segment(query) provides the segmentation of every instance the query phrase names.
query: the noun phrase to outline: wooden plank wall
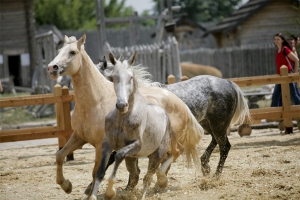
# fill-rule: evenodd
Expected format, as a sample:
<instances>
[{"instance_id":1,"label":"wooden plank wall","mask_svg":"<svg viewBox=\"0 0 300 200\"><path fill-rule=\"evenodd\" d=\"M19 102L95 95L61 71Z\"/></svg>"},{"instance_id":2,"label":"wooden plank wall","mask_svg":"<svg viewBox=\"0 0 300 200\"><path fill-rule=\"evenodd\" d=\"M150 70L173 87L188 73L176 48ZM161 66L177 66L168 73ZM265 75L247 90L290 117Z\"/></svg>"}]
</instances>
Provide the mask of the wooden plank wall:
<instances>
[{"instance_id":1,"label":"wooden plank wall","mask_svg":"<svg viewBox=\"0 0 300 200\"><path fill-rule=\"evenodd\" d=\"M223 75L223 78L232 78L241 77L256 76L276 74L275 53L275 48L274 44L260 44L258 45L244 45L240 47L225 48L219 49L213 49L201 48L192 50L180 51L180 58L181 62L192 62L204 65L207 65L215 67L221 71Z\"/></svg>"},{"instance_id":2,"label":"wooden plank wall","mask_svg":"<svg viewBox=\"0 0 300 200\"><path fill-rule=\"evenodd\" d=\"M271 2L263 8L250 17L237 27L237 29L228 35L223 34L219 36L221 41L222 47L230 47L234 45L241 45L254 44L269 43L273 42L273 37L276 33L280 32L287 36L291 33L300 35L300 29L299 24L295 23L295 20L299 19L299 10L294 9L292 6L297 4L292 4L290 0L286 0L278 1L271 1Z\"/></svg>"},{"instance_id":3,"label":"wooden plank wall","mask_svg":"<svg viewBox=\"0 0 300 200\"><path fill-rule=\"evenodd\" d=\"M0 70L4 72L0 78L8 78L8 63L7 56L12 55L20 55L24 53L29 53L30 59L30 66L26 66L22 68L20 73L27 75L22 76L22 85L27 86L31 85L31 77L33 73L35 66L35 56L36 52L35 39L35 25L33 5L33 0L0 0L0 22L1 26L0 37L0 52L3 56L4 63L0 66L2 69Z\"/></svg>"},{"instance_id":4,"label":"wooden plank wall","mask_svg":"<svg viewBox=\"0 0 300 200\"><path fill-rule=\"evenodd\" d=\"M118 47L112 47L106 42L105 49L105 55L108 55L110 52L113 53L116 58L122 57L123 58L127 58L132 55L136 50L138 53L135 64L140 64L145 67L147 67L148 71L152 74L152 80L162 83L167 83L167 76L171 74L175 76L177 82L181 81L181 72L179 55L178 44L175 37L169 37L168 40L159 44L145 45L137 45L129 47L122 48Z\"/></svg>"}]
</instances>

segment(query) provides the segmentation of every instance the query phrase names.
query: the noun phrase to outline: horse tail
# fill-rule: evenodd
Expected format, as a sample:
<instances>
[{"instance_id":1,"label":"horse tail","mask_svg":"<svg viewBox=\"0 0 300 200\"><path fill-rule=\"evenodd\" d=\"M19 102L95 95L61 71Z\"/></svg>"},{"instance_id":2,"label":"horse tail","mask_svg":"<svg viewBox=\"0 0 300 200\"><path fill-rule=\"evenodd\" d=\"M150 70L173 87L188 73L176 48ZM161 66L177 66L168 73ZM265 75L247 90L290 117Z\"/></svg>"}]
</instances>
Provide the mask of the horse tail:
<instances>
[{"instance_id":1,"label":"horse tail","mask_svg":"<svg viewBox=\"0 0 300 200\"><path fill-rule=\"evenodd\" d=\"M236 110L233 117L231 121L231 125L242 123L243 123L246 117L249 121L251 124L252 120L250 114L249 108L246 100L244 97L243 93L239 86L233 82L232 82L234 86L237 93L238 98L237 99L237 105Z\"/></svg>"},{"instance_id":2,"label":"horse tail","mask_svg":"<svg viewBox=\"0 0 300 200\"><path fill-rule=\"evenodd\" d=\"M188 119L187 126L185 131L186 137L186 139L184 143L184 148L187 160L188 167L189 166L190 166L192 159L196 166L199 166L200 164L200 158L197 149L196 150L197 145L200 141L201 140L204 133L204 129L202 127L191 112L189 108L187 106L188 114Z\"/></svg>"}]
</instances>

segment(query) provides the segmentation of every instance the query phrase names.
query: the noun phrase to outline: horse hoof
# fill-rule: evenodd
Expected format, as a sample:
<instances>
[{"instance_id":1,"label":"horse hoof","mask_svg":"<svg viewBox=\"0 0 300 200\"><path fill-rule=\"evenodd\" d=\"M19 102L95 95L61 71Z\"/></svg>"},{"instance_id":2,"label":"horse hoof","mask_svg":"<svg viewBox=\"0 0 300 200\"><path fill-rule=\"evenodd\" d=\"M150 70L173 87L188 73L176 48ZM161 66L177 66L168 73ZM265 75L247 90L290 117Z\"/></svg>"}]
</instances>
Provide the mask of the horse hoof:
<instances>
[{"instance_id":1,"label":"horse hoof","mask_svg":"<svg viewBox=\"0 0 300 200\"><path fill-rule=\"evenodd\" d=\"M105 199L111 200L115 198L116 194L116 192L114 188L112 190L108 191L106 191L105 195Z\"/></svg>"},{"instance_id":2,"label":"horse hoof","mask_svg":"<svg viewBox=\"0 0 300 200\"><path fill-rule=\"evenodd\" d=\"M213 175L213 179L218 180L220 179L221 174L217 173Z\"/></svg>"},{"instance_id":3,"label":"horse hoof","mask_svg":"<svg viewBox=\"0 0 300 200\"><path fill-rule=\"evenodd\" d=\"M64 193L70 194L72 191L72 185L70 181L69 180L65 180L61 186L61 188L66 192Z\"/></svg>"},{"instance_id":4,"label":"horse hoof","mask_svg":"<svg viewBox=\"0 0 300 200\"><path fill-rule=\"evenodd\" d=\"M157 181L157 184L156 182L155 187L160 189L161 190L165 190L167 188L168 184L168 178L166 177L162 178L161 180Z\"/></svg>"},{"instance_id":5,"label":"horse hoof","mask_svg":"<svg viewBox=\"0 0 300 200\"><path fill-rule=\"evenodd\" d=\"M97 197L93 195L91 196L90 196L89 200L97 200Z\"/></svg>"},{"instance_id":6,"label":"horse hoof","mask_svg":"<svg viewBox=\"0 0 300 200\"><path fill-rule=\"evenodd\" d=\"M201 169L203 176L208 176L210 173L210 167L209 166L207 167L203 167L202 165Z\"/></svg>"},{"instance_id":7,"label":"horse hoof","mask_svg":"<svg viewBox=\"0 0 300 200\"><path fill-rule=\"evenodd\" d=\"M84 193L84 194L89 195L91 190L92 184L91 182L87 187Z\"/></svg>"}]
</instances>

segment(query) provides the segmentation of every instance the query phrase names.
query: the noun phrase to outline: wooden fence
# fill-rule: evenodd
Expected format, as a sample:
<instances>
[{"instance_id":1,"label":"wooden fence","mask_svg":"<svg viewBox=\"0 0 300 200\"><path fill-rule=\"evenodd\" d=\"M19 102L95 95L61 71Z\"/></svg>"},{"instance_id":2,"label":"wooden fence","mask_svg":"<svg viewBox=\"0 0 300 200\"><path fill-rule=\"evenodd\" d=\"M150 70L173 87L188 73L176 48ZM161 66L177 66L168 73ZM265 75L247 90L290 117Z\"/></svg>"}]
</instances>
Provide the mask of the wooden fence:
<instances>
[{"instance_id":1,"label":"wooden fence","mask_svg":"<svg viewBox=\"0 0 300 200\"><path fill-rule=\"evenodd\" d=\"M254 124L261 123L261 119L280 120L284 119L284 127L293 127L292 119L298 119L298 129L300 126L300 105L291 105L289 83L298 82L300 81L300 73L294 74L289 74L286 65L281 68L281 75L272 75L252 77L237 78L227 79L234 82L240 87L253 86L272 84L281 84L282 94L282 99L283 107L271 107L255 109L250 109L250 114Z\"/></svg>"},{"instance_id":2,"label":"wooden fence","mask_svg":"<svg viewBox=\"0 0 300 200\"><path fill-rule=\"evenodd\" d=\"M180 65L178 45L177 40L173 37L169 37L166 42L162 42L158 44L146 45L138 45L129 47L121 48L110 47L108 43L105 44L104 50L106 54L112 52L116 58L121 57L126 58L133 54L134 51L137 51L138 53L135 64L143 64L152 75L152 80L158 82L163 83L167 83L167 74L172 74L175 76L177 83L181 78L181 70Z\"/></svg>"},{"instance_id":3,"label":"wooden fence","mask_svg":"<svg viewBox=\"0 0 300 200\"><path fill-rule=\"evenodd\" d=\"M65 143L67 139L72 133L70 111L70 102L75 101L74 94L69 94L68 88L66 87L61 88L60 84L54 87L54 94L44 94L27 96L10 98L0 98L0 108L9 107L13 107L43 104L55 104L57 125L56 126L9 130L4 130L0 131L0 143L7 142L27 140L50 138L60 138L59 143L59 147L62 147ZM282 84L282 93L283 107L273 107L250 109L250 113L254 123L260 123L261 119L284 120L284 124L287 128L292 126L292 119L300 119L300 105L290 105L289 83L300 81L300 74L287 74L287 68L283 66L281 76L277 75L273 75L253 77L248 77L229 79L237 84L241 87L262 85L271 84Z\"/></svg>"},{"instance_id":4,"label":"wooden fence","mask_svg":"<svg viewBox=\"0 0 300 200\"><path fill-rule=\"evenodd\" d=\"M224 48L220 49L200 48L197 49L180 51L180 62L186 62L188 61L204 65L207 65L215 67L221 71L223 75L223 78L248 77L268 75L276 73L275 54L275 48L274 44L260 44L256 45L246 45L239 47Z\"/></svg>"},{"instance_id":5,"label":"wooden fence","mask_svg":"<svg viewBox=\"0 0 300 200\"><path fill-rule=\"evenodd\" d=\"M27 106L31 105L48 104L55 104L56 110L56 126L52 126L31 128L22 129L4 130L0 130L0 143L18 141L39 139L50 138L59 138L59 148L63 147L73 131L71 127L70 102L75 101L74 94L69 94L69 89L66 87L62 87L58 84L54 86L54 94L44 94L25 96L9 98L0 98L0 108L11 107Z\"/></svg>"}]
</instances>

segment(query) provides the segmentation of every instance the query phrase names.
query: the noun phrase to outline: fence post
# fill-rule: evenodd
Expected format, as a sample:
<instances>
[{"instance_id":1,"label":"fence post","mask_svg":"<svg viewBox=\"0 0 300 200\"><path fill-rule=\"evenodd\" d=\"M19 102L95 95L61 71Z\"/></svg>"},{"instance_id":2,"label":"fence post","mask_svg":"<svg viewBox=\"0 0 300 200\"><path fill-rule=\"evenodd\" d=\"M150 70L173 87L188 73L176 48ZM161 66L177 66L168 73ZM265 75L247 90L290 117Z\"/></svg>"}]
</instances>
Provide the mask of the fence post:
<instances>
[{"instance_id":1,"label":"fence post","mask_svg":"<svg viewBox=\"0 0 300 200\"><path fill-rule=\"evenodd\" d=\"M175 76L173 75L169 75L168 78L168 84L172 84L176 82Z\"/></svg>"},{"instance_id":2,"label":"fence post","mask_svg":"<svg viewBox=\"0 0 300 200\"><path fill-rule=\"evenodd\" d=\"M63 103L59 102L57 103L55 103L56 112L56 116L57 128L59 130L64 130L64 124L63 107ZM58 84L57 83L54 87L54 96L62 96L62 87Z\"/></svg>"},{"instance_id":3,"label":"fence post","mask_svg":"<svg viewBox=\"0 0 300 200\"><path fill-rule=\"evenodd\" d=\"M170 40L171 50L172 58L172 62L173 72L176 78L176 80L178 83L181 79L182 74L180 64L180 59L178 47L178 43L175 37L173 36Z\"/></svg>"},{"instance_id":4,"label":"fence post","mask_svg":"<svg viewBox=\"0 0 300 200\"><path fill-rule=\"evenodd\" d=\"M187 76L182 76L181 79L181 81L185 81L189 79Z\"/></svg>"},{"instance_id":5,"label":"fence post","mask_svg":"<svg viewBox=\"0 0 300 200\"><path fill-rule=\"evenodd\" d=\"M63 103L59 102L55 104L56 111L56 115L57 129L60 130L67 130L71 129L70 122L70 105L63 105L66 104L70 104L68 103ZM54 87L54 96L58 96L69 95L68 89L67 87L67 92L65 88L63 90L62 87L58 84L57 83ZM65 137L60 137L59 136L58 141L59 150L63 148L69 138ZM72 152L68 155L67 156L67 161L70 160L74 160L73 152ZM65 114L64 111L68 111L69 112ZM69 119L68 117L67 115L69 115Z\"/></svg>"},{"instance_id":6,"label":"fence post","mask_svg":"<svg viewBox=\"0 0 300 200\"><path fill-rule=\"evenodd\" d=\"M282 94L282 98L283 110L284 112L289 111L290 111L290 102L291 104L290 98L290 94L289 83L282 83L281 86ZM284 122L285 130L287 133L292 133L293 127L292 118L284 118ZM288 76L288 69L284 64L280 69L280 76Z\"/></svg>"},{"instance_id":7,"label":"fence post","mask_svg":"<svg viewBox=\"0 0 300 200\"><path fill-rule=\"evenodd\" d=\"M70 130L72 129L71 124L70 106L70 102L67 102L62 104L63 113L64 121L63 119L64 125L64 130ZM64 86L62 89L62 96L65 96L69 95L69 91L68 87ZM68 154L66 159L67 161L72 160L74 160L74 157L73 152L72 152ZM69 140L70 136L68 136L64 138L64 143L62 147L65 145L68 140Z\"/></svg>"}]
</instances>

